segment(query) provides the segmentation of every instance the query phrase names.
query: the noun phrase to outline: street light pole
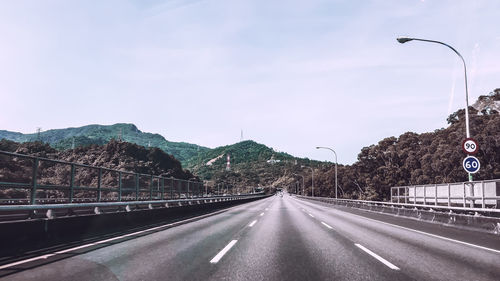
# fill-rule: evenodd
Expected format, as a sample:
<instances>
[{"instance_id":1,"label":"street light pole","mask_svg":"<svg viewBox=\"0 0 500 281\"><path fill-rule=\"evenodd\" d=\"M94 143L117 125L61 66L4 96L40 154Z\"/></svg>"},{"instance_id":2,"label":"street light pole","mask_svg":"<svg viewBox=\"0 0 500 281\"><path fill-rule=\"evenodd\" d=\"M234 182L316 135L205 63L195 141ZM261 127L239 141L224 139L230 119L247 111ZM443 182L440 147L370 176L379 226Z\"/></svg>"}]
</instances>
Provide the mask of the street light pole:
<instances>
[{"instance_id":1,"label":"street light pole","mask_svg":"<svg viewBox=\"0 0 500 281\"><path fill-rule=\"evenodd\" d=\"M470 138L469 114L468 107L469 107L468 96L467 70L465 61L461 54L454 48L451 46L443 42L432 40L415 38L401 37L400 37L396 39L399 43L403 44L410 41L418 41L434 43L443 45L449 48L459 56L462 61L464 69L465 85L465 100L466 104L465 108L466 130L466 138ZM472 174L468 173L469 177L469 181L472 181Z\"/></svg>"},{"instance_id":2,"label":"street light pole","mask_svg":"<svg viewBox=\"0 0 500 281\"><path fill-rule=\"evenodd\" d=\"M300 166L303 168L307 168L311 169L311 174L312 180L311 178L312 184L312 197L314 197L314 172L312 167L304 166Z\"/></svg>"},{"instance_id":3,"label":"street light pole","mask_svg":"<svg viewBox=\"0 0 500 281\"><path fill-rule=\"evenodd\" d=\"M328 147L319 147L319 146L315 148L318 149L325 149L329 150L333 152L335 156L335 198L338 199L338 194L337 189L338 185L337 176L337 156L336 152L332 149Z\"/></svg>"},{"instance_id":4,"label":"street light pole","mask_svg":"<svg viewBox=\"0 0 500 281\"><path fill-rule=\"evenodd\" d=\"M461 54L455 49L451 46L445 43L439 41L423 39L414 38L400 37L401 38L397 38L397 41L402 44L412 40L416 41L420 41L434 43L440 44L445 46L449 48L455 52L460 58L462 61L464 67L465 85L465 97L466 105L465 109L466 117L466 138L470 138L469 122L468 105L469 107L468 98L468 89L467 74L467 70L465 61Z\"/></svg>"}]
</instances>

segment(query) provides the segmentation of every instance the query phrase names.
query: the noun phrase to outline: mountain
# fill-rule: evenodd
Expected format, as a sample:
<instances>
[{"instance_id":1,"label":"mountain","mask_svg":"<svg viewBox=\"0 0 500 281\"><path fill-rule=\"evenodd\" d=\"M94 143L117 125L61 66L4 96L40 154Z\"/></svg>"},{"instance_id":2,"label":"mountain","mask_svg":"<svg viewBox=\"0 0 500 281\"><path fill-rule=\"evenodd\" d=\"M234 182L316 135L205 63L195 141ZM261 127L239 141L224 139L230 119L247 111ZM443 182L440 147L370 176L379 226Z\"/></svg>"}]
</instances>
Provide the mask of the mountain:
<instances>
[{"instance_id":1,"label":"mountain","mask_svg":"<svg viewBox=\"0 0 500 281\"><path fill-rule=\"evenodd\" d=\"M118 123L113 125L90 125L74 128L54 129L32 134L22 134L22 133L0 130L0 139L5 139L17 142L27 142L39 140L47 143L59 150L69 149L73 147L87 146L92 144L103 145L107 143L112 139L120 139L124 141L147 147L157 147L177 158L182 163L204 151L209 150L208 148L183 142L173 142L167 141L162 135L142 132L133 124Z\"/></svg>"},{"instance_id":2,"label":"mountain","mask_svg":"<svg viewBox=\"0 0 500 281\"><path fill-rule=\"evenodd\" d=\"M209 181L210 187L221 183L233 185L238 187L277 186L289 184L294 173L298 173L304 170L301 166L309 166L318 167L323 163L318 161L313 161L306 158L298 158L286 153L278 152L271 148L251 140L247 140L230 145L218 147L214 149L208 150L191 159L187 163L187 168L202 179ZM227 171L227 158L229 154L230 160L230 169Z\"/></svg>"},{"instance_id":3,"label":"mountain","mask_svg":"<svg viewBox=\"0 0 500 281\"><path fill-rule=\"evenodd\" d=\"M202 179L219 181L231 179L232 181L251 186L260 186L271 185L276 179L275 174L282 174L281 168L297 161L297 165L316 165L320 162L297 158L282 152L277 152L267 146L251 141L245 141L212 149L192 144L181 142L170 142L160 135L140 131L134 124L127 124L119 123L112 125L89 125L81 127L49 130L38 133L28 134L0 130L0 138L21 143L26 142L41 141L60 151L94 145L104 146L111 140L116 139L146 147L159 148L167 153L172 155L182 163L183 167L187 168ZM230 173L225 172L227 154L230 154L232 169ZM236 178L248 176L246 180ZM210 160L211 164L207 165Z\"/></svg>"},{"instance_id":4,"label":"mountain","mask_svg":"<svg viewBox=\"0 0 500 281\"><path fill-rule=\"evenodd\" d=\"M292 156L282 152L277 152L270 148L264 145L251 140L247 140L230 145L218 147L201 153L196 157L190 159L187 163L187 167L192 168L200 168L203 166L219 166L223 164L225 168L226 161L226 157L221 157L219 156L229 154L231 158L231 164L249 163L258 161L261 162L265 162L274 157L278 161L296 159ZM217 160L207 165L208 162L217 158Z\"/></svg>"}]
</instances>

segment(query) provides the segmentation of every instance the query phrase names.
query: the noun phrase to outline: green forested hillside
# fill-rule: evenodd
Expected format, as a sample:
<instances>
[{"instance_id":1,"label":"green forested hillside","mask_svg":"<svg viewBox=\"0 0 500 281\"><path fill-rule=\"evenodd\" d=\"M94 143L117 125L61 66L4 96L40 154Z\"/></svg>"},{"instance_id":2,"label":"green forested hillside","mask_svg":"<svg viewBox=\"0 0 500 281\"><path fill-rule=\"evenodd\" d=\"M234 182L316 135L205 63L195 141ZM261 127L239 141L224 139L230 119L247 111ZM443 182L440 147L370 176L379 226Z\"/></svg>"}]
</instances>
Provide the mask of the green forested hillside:
<instances>
[{"instance_id":1,"label":"green forested hillside","mask_svg":"<svg viewBox=\"0 0 500 281\"><path fill-rule=\"evenodd\" d=\"M381 200L390 198L390 187L397 186L446 183L468 181L468 176L462 166L462 162L466 155L462 150L461 145L462 141L465 137L465 110L461 109L447 117L449 127L432 132L419 134L407 132L397 137L388 137L371 146L362 148L354 165L340 166L338 170L338 181L341 188L339 192L341 197L350 198L376 199ZM474 175L474 180L500 179L500 116L495 107L500 101L500 89L487 96L481 96L478 101L489 101L482 106L469 107L471 136L478 142L479 150L476 156L481 161L481 167L478 173ZM317 195L328 196L334 196L334 188L335 183L333 166L319 170L315 182L320 188Z\"/></svg>"},{"instance_id":2,"label":"green forested hillside","mask_svg":"<svg viewBox=\"0 0 500 281\"><path fill-rule=\"evenodd\" d=\"M89 125L75 128L55 129L32 134L24 134L0 130L0 139L5 139L17 142L40 141L48 143L53 147L57 149L62 150L71 148L73 144L77 147L93 144L104 145L112 139L117 139L147 147L157 147L172 155L183 163L199 153L208 150L208 148L192 144L181 142L172 142L168 141L162 136L158 134L146 133L141 131L133 124L118 123L113 125Z\"/></svg>"},{"instance_id":3,"label":"green forested hillside","mask_svg":"<svg viewBox=\"0 0 500 281\"><path fill-rule=\"evenodd\" d=\"M259 161L264 162L271 159L271 157L281 160L286 160L295 159L294 157L288 154L274 151L273 149L250 140L248 140L230 145L218 147L214 149L204 151L197 156L191 159L187 163L189 168L207 164L205 163L221 155L224 155L223 159L218 159L215 163L215 165L220 164L226 164L226 159L225 155L230 154L231 156L231 163L234 164L247 163Z\"/></svg>"},{"instance_id":4,"label":"green forested hillside","mask_svg":"<svg viewBox=\"0 0 500 281\"><path fill-rule=\"evenodd\" d=\"M210 181L210 185L215 185L222 182L240 187L272 186L283 186L289 183L294 174L305 170L300 166L307 166L320 167L323 162L316 161L312 161L306 158L297 158L286 153L274 151L273 149L251 140L247 140L231 145L219 147L201 153L196 157L189 160L186 167L202 179ZM226 170L227 162L227 155L230 155L230 171Z\"/></svg>"}]
</instances>

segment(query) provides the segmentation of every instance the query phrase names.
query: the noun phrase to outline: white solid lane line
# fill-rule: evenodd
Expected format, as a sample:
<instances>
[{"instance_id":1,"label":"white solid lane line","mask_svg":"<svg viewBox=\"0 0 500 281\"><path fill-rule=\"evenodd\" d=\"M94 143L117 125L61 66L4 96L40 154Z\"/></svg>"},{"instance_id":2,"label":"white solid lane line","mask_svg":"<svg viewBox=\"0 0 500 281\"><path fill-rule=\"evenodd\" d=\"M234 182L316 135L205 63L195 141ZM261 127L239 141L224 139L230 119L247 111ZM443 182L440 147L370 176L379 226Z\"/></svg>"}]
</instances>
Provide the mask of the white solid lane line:
<instances>
[{"instance_id":1,"label":"white solid lane line","mask_svg":"<svg viewBox=\"0 0 500 281\"><path fill-rule=\"evenodd\" d=\"M264 214L265 213L261 213L260 216L263 216Z\"/></svg>"},{"instance_id":2,"label":"white solid lane line","mask_svg":"<svg viewBox=\"0 0 500 281\"><path fill-rule=\"evenodd\" d=\"M368 218L363 216L350 213L348 214L354 216L355 216L363 219L375 222L398 228L417 233L444 240L468 246L500 254L500 250L498 250L478 245L458 240L438 235L429 233L406 227L390 223L384 222L379 220ZM331 210L331 208L325 208L325 210Z\"/></svg>"},{"instance_id":3,"label":"white solid lane line","mask_svg":"<svg viewBox=\"0 0 500 281\"><path fill-rule=\"evenodd\" d=\"M112 241L131 236L150 231L154 231L154 230L171 226L178 224L183 221L173 223L144 230L112 238L104 240L75 247L64 250L58 251L54 253L40 256L7 264L0 266L0 270L21 264L27 263L32 261L44 259L60 254L62 254L73 251L101 244Z\"/></svg>"},{"instance_id":4,"label":"white solid lane line","mask_svg":"<svg viewBox=\"0 0 500 281\"><path fill-rule=\"evenodd\" d=\"M0 270L10 267L29 262L42 259L46 259L52 256L55 256L55 254L49 254L41 256L40 256L24 260L23 260L16 262L8 264L1 266L0 265Z\"/></svg>"},{"instance_id":5,"label":"white solid lane line","mask_svg":"<svg viewBox=\"0 0 500 281\"><path fill-rule=\"evenodd\" d=\"M236 244L237 240L233 240L220 251L210 262L211 263L217 263L229 250Z\"/></svg>"},{"instance_id":6,"label":"white solid lane line","mask_svg":"<svg viewBox=\"0 0 500 281\"><path fill-rule=\"evenodd\" d=\"M399 268L393 264L386 260L370 250L361 245L356 243L355 245L359 248L364 251L384 264L388 267L394 270L399 270Z\"/></svg>"},{"instance_id":7,"label":"white solid lane line","mask_svg":"<svg viewBox=\"0 0 500 281\"><path fill-rule=\"evenodd\" d=\"M315 217L313 215L309 213L309 216L313 218Z\"/></svg>"},{"instance_id":8,"label":"white solid lane line","mask_svg":"<svg viewBox=\"0 0 500 281\"><path fill-rule=\"evenodd\" d=\"M321 222L323 225L330 229L334 229L332 227L324 222Z\"/></svg>"},{"instance_id":9,"label":"white solid lane line","mask_svg":"<svg viewBox=\"0 0 500 281\"><path fill-rule=\"evenodd\" d=\"M249 227L253 227L257 221L258 220L255 220L253 221L248 225Z\"/></svg>"},{"instance_id":10,"label":"white solid lane line","mask_svg":"<svg viewBox=\"0 0 500 281\"><path fill-rule=\"evenodd\" d=\"M371 221L383 224L402 229L429 236L432 237L442 239L448 241L457 243L477 248L484 250L490 251L495 253L500 254L500 250L493 249L473 244L453 239L438 235L425 232L393 224L373 219L354 214L349 214L355 216Z\"/></svg>"}]
</instances>

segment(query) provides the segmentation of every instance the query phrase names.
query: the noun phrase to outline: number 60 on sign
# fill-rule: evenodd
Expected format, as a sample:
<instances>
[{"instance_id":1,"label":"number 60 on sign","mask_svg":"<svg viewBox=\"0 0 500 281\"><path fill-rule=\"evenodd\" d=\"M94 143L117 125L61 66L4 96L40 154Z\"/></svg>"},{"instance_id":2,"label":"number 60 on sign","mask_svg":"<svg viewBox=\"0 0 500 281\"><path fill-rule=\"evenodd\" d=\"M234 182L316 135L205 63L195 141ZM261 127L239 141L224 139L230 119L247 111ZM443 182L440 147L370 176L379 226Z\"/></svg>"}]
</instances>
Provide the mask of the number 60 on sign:
<instances>
[{"instance_id":1,"label":"number 60 on sign","mask_svg":"<svg viewBox=\"0 0 500 281\"><path fill-rule=\"evenodd\" d=\"M467 156L463 161L463 166L466 171L471 174L477 173L479 171L480 167L480 163L478 159L476 157L472 156Z\"/></svg>"}]
</instances>

